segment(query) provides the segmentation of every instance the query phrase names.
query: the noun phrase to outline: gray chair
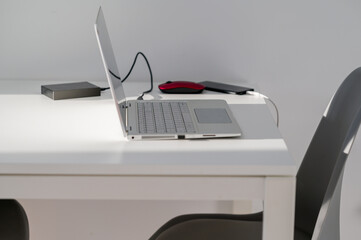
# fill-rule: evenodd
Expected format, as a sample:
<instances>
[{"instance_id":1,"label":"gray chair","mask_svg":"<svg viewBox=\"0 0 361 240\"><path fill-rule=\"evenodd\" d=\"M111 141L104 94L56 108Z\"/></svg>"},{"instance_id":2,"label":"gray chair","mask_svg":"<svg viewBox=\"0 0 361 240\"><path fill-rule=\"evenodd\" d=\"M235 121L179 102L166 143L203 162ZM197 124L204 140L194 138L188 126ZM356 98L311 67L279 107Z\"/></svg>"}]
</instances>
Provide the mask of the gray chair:
<instances>
[{"instance_id":1,"label":"gray chair","mask_svg":"<svg viewBox=\"0 0 361 240\"><path fill-rule=\"evenodd\" d=\"M0 201L0 240L29 240L29 228L27 216L23 208L16 200L11 200L5 199Z\"/></svg>"},{"instance_id":2,"label":"gray chair","mask_svg":"<svg viewBox=\"0 0 361 240\"><path fill-rule=\"evenodd\" d=\"M351 73L344 81L335 94L324 114L302 162L297 174L294 240L340 240L340 233L339 215L340 209L340 199L342 180L345 163L360 125L361 117L361 67ZM216 214L194 214L178 216L169 221L153 234L150 240L234 240L251 240L262 239L262 212L254 214L246 215Z\"/></svg>"}]
</instances>

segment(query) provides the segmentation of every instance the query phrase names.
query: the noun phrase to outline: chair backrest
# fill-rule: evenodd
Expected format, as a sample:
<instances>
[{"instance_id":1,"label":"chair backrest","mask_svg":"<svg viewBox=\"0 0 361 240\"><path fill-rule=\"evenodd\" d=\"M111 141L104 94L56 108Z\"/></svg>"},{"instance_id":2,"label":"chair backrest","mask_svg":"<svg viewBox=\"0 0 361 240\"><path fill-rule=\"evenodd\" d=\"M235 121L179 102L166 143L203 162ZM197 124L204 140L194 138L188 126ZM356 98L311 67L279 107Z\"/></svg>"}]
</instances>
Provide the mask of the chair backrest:
<instances>
[{"instance_id":1,"label":"chair backrest","mask_svg":"<svg viewBox=\"0 0 361 240\"><path fill-rule=\"evenodd\" d=\"M361 119L361 67L351 73L343 82L331 100L311 142L300 167L297 176L296 198L295 227L309 234L313 239L322 239L327 227L331 231L333 237L327 239L339 239L339 215L340 197L342 177L345 163L351 148L359 127Z\"/></svg>"}]
</instances>

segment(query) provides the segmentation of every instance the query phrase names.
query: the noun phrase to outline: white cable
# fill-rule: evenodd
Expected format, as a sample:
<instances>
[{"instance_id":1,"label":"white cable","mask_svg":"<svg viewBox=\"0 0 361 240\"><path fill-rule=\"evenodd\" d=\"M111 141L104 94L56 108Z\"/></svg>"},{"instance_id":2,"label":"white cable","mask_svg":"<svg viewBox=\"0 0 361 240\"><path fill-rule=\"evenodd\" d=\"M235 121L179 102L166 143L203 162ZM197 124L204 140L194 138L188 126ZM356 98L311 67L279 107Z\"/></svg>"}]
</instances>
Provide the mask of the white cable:
<instances>
[{"instance_id":1,"label":"white cable","mask_svg":"<svg viewBox=\"0 0 361 240\"><path fill-rule=\"evenodd\" d=\"M252 95L256 96L261 97L268 100L274 107L276 112L276 124L278 128L279 126L279 112L277 107L275 103L276 102L274 102L268 97L258 92L250 91L245 92L250 95Z\"/></svg>"}]
</instances>

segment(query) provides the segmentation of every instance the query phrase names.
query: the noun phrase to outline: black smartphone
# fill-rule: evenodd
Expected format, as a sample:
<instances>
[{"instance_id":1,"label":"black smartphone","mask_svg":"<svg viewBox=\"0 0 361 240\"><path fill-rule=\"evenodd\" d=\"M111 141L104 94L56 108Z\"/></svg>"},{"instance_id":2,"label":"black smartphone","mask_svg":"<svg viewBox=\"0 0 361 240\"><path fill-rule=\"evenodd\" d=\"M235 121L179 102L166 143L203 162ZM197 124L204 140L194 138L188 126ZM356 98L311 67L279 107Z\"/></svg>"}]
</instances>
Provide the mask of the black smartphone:
<instances>
[{"instance_id":1,"label":"black smartphone","mask_svg":"<svg viewBox=\"0 0 361 240\"><path fill-rule=\"evenodd\" d=\"M221 83L209 81L203 81L198 83L204 85L206 90L214 91L219 92L227 93L231 93L240 94L238 95L246 94L247 91L254 91L254 89L246 87L239 86Z\"/></svg>"}]
</instances>

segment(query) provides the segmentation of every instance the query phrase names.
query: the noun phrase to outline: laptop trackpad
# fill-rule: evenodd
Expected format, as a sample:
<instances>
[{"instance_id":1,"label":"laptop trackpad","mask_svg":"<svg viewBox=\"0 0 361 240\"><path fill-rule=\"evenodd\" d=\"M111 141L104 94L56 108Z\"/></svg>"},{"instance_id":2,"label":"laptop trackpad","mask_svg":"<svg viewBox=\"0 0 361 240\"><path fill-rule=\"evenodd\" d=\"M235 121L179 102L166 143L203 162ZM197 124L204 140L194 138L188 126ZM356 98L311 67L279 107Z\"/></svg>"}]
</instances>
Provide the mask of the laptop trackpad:
<instances>
[{"instance_id":1,"label":"laptop trackpad","mask_svg":"<svg viewBox=\"0 0 361 240\"><path fill-rule=\"evenodd\" d=\"M217 124L228 123L232 123L232 122L225 108L198 108L198 109L194 109L197 119L199 123Z\"/></svg>"}]
</instances>

